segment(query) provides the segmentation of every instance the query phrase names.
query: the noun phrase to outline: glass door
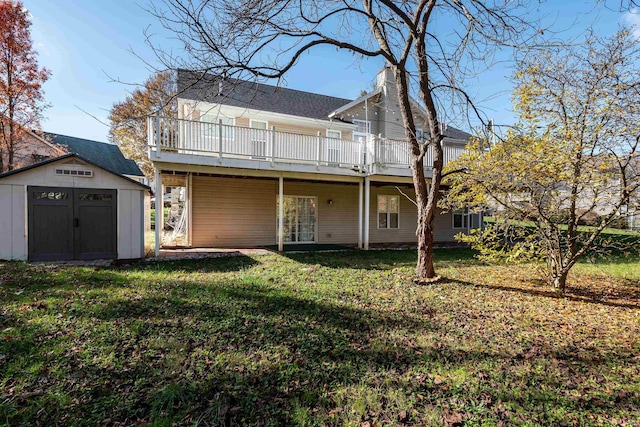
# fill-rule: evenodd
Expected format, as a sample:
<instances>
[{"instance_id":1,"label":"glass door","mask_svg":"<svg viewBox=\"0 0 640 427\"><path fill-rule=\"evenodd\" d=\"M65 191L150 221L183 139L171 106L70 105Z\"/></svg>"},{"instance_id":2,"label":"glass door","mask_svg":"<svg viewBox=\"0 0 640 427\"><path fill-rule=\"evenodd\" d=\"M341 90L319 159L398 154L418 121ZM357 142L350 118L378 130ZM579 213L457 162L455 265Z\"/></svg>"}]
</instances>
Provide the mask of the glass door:
<instances>
[{"instance_id":1,"label":"glass door","mask_svg":"<svg viewBox=\"0 0 640 427\"><path fill-rule=\"evenodd\" d=\"M317 205L317 198L308 196L284 196L284 203L283 207L284 215L283 221L284 225L284 242L291 243L316 243Z\"/></svg>"}]
</instances>

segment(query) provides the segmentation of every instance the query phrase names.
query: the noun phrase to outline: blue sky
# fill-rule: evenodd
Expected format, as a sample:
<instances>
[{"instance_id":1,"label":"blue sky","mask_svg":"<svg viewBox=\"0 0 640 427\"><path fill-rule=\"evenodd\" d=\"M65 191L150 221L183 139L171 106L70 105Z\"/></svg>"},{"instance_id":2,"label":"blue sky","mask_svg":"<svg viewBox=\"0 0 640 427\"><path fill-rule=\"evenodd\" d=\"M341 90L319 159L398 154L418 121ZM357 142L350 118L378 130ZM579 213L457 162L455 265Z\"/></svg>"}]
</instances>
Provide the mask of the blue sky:
<instances>
[{"instance_id":1,"label":"blue sky","mask_svg":"<svg viewBox=\"0 0 640 427\"><path fill-rule=\"evenodd\" d=\"M124 0L23 0L32 17L32 38L39 55L39 63L52 71L51 79L44 86L46 99L51 105L42 124L43 130L107 142L108 124L107 116L113 103L124 99L132 87L124 83L141 83L150 75L149 67L138 56L152 63L156 60L145 42L144 30L154 34L154 42L171 45L170 37L144 9L146 1L136 2ZM341 54L332 49L323 49L306 54L286 78L286 87L348 98L356 98L362 89L369 89L382 63L378 61L355 62L350 54ZM555 27L562 38L578 38L592 23L600 34L609 35L616 31L620 23L640 23L640 14L624 14L605 7L594 7L594 0L553 0L538 8L546 23ZM466 87L487 115L500 123L512 123L510 69L509 64L498 64ZM616 0L610 0L612 8L616 6ZM462 123L453 123L464 128Z\"/></svg>"}]
</instances>

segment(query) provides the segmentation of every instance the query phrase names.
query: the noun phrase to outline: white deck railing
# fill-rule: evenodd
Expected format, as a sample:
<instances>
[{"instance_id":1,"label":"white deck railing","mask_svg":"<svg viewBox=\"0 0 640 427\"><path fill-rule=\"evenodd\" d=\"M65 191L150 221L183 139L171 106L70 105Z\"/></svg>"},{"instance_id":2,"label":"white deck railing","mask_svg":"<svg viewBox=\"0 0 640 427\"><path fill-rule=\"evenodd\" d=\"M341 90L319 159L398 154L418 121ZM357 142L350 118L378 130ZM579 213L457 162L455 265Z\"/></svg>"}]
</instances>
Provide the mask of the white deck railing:
<instances>
[{"instance_id":1,"label":"white deck railing","mask_svg":"<svg viewBox=\"0 0 640 427\"><path fill-rule=\"evenodd\" d=\"M259 160L273 163L280 162L310 164L362 170L368 165L375 164L388 167L410 167L410 146L404 141L391 140L371 135L368 141L358 141L330 138L320 134L310 135L279 131L274 128L268 129L258 129L246 127L162 117L149 117L148 122L148 139L151 150L218 157L220 159L229 158ZM451 146L445 145L444 150L445 163L459 156L465 150L459 145ZM431 148L425 157L425 168L431 168L433 164L433 154Z\"/></svg>"}]
</instances>

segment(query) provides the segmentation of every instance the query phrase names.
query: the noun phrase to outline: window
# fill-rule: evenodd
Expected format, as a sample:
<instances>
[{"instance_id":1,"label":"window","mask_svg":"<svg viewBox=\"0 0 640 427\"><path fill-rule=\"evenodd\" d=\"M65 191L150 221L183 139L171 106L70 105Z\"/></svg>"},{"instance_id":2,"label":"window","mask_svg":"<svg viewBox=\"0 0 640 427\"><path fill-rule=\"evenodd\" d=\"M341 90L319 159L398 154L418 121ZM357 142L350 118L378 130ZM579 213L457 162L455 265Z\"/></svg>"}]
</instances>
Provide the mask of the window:
<instances>
[{"instance_id":1,"label":"window","mask_svg":"<svg viewBox=\"0 0 640 427\"><path fill-rule=\"evenodd\" d=\"M416 129L416 136L417 140L419 143L423 143L428 139L429 133L428 131L425 131L421 129Z\"/></svg>"},{"instance_id":2,"label":"window","mask_svg":"<svg viewBox=\"0 0 640 427\"><path fill-rule=\"evenodd\" d=\"M202 131L202 136L208 138L218 138L219 132L218 126L221 120L223 126L222 131L222 138L225 140L230 140L234 139L234 129L235 119L233 118L221 116L217 116L210 114L205 114L200 117L200 121L211 125L205 125L201 127Z\"/></svg>"},{"instance_id":3,"label":"window","mask_svg":"<svg viewBox=\"0 0 640 427\"><path fill-rule=\"evenodd\" d=\"M453 229L464 229L468 228L469 215L467 209L457 210L453 211Z\"/></svg>"},{"instance_id":4,"label":"window","mask_svg":"<svg viewBox=\"0 0 640 427\"><path fill-rule=\"evenodd\" d=\"M81 170L65 168L61 168L55 170L56 175L63 175L72 176L87 177L89 178L93 176L93 171L91 170Z\"/></svg>"},{"instance_id":5,"label":"window","mask_svg":"<svg viewBox=\"0 0 640 427\"><path fill-rule=\"evenodd\" d=\"M69 194L66 192L34 192L33 194L33 198L37 200L47 199L50 200L64 200L68 199Z\"/></svg>"},{"instance_id":6,"label":"window","mask_svg":"<svg viewBox=\"0 0 640 427\"><path fill-rule=\"evenodd\" d=\"M353 122L357 127L357 129L353 132L365 134L369 134L371 129L371 124L369 121L354 119Z\"/></svg>"},{"instance_id":7,"label":"window","mask_svg":"<svg viewBox=\"0 0 640 427\"><path fill-rule=\"evenodd\" d=\"M340 145L342 136L341 131L331 130L326 130L327 142L327 160L329 164L336 164L336 165L340 163Z\"/></svg>"},{"instance_id":8,"label":"window","mask_svg":"<svg viewBox=\"0 0 640 427\"><path fill-rule=\"evenodd\" d=\"M266 158L266 142L268 138L268 122L259 120L250 120L251 136L251 153L252 157L261 159Z\"/></svg>"},{"instance_id":9,"label":"window","mask_svg":"<svg viewBox=\"0 0 640 427\"><path fill-rule=\"evenodd\" d=\"M113 199L113 194L103 193L82 193L78 195L79 200L86 201L112 201Z\"/></svg>"},{"instance_id":10,"label":"window","mask_svg":"<svg viewBox=\"0 0 640 427\"><path fill-rule=\"evenodd\" d=\"M378 229L399 229L399 196L383 195L378 195Z\"/></svg>"}]
</instances>

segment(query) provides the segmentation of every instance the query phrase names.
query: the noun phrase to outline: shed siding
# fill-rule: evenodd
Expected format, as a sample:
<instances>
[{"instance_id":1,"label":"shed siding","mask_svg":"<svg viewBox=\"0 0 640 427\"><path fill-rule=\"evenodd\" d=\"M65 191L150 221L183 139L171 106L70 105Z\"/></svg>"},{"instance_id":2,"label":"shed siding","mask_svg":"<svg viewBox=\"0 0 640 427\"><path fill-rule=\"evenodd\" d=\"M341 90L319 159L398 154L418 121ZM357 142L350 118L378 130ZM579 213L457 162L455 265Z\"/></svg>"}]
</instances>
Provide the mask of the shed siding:
<instances>
[{"instance_id":1,"label":"shed siding","mask_svg":"<svg viewBox=\"0 0 640 427\"><path fill-rule=\"evenodd\" d=\"M27 198L26 189L24 186L12 185L12 230L12 259L19 260L27 260L28 256L27 237Z\"/></svg>"},{"instance_id":2,"label":"shed siding","mask_svg":"<svg viewBox=\"0 0 640 427\"><path fill-rule=\"evenodd\" d=\"M144 201L141 197L141 192L133 190L118 190L118 259L132 259L144 257L144 245L142 241L143 225L141 220L143 213L144 206L143 205Z\"/></svg>"},{"instance_id":3,"label":"shed siding","mask_svg":"<svg viewBox=\"0 0 640 427\"><path fill-rule=\"evenodd\" d=\"M100 168L86 164L78 159L67 159L38 167L3 178L0 182L0 259L28 260L27 193L27 186L35 186L100 189L118 189L117 212L117 223L118 259L140 258L144 256L143 228L145 223L144 216L149 213L145 206L145 200L148 200L148 193L141 187ZM93 170L94 177L88 178L56 175L54 170L62 164L75 164L84 169Z\"/></svg>"},{"instance_id":4,"label":"shed siding","mask_svg":"<svg viewBox=\"0 0 640 427\"><path fill-rule=\"evenodd\" d=\"M12 259L13 229L13 206L12 185L0 185L0 216L3 220L0 221L0 259Z\"/></svg>"}]
</instances>

